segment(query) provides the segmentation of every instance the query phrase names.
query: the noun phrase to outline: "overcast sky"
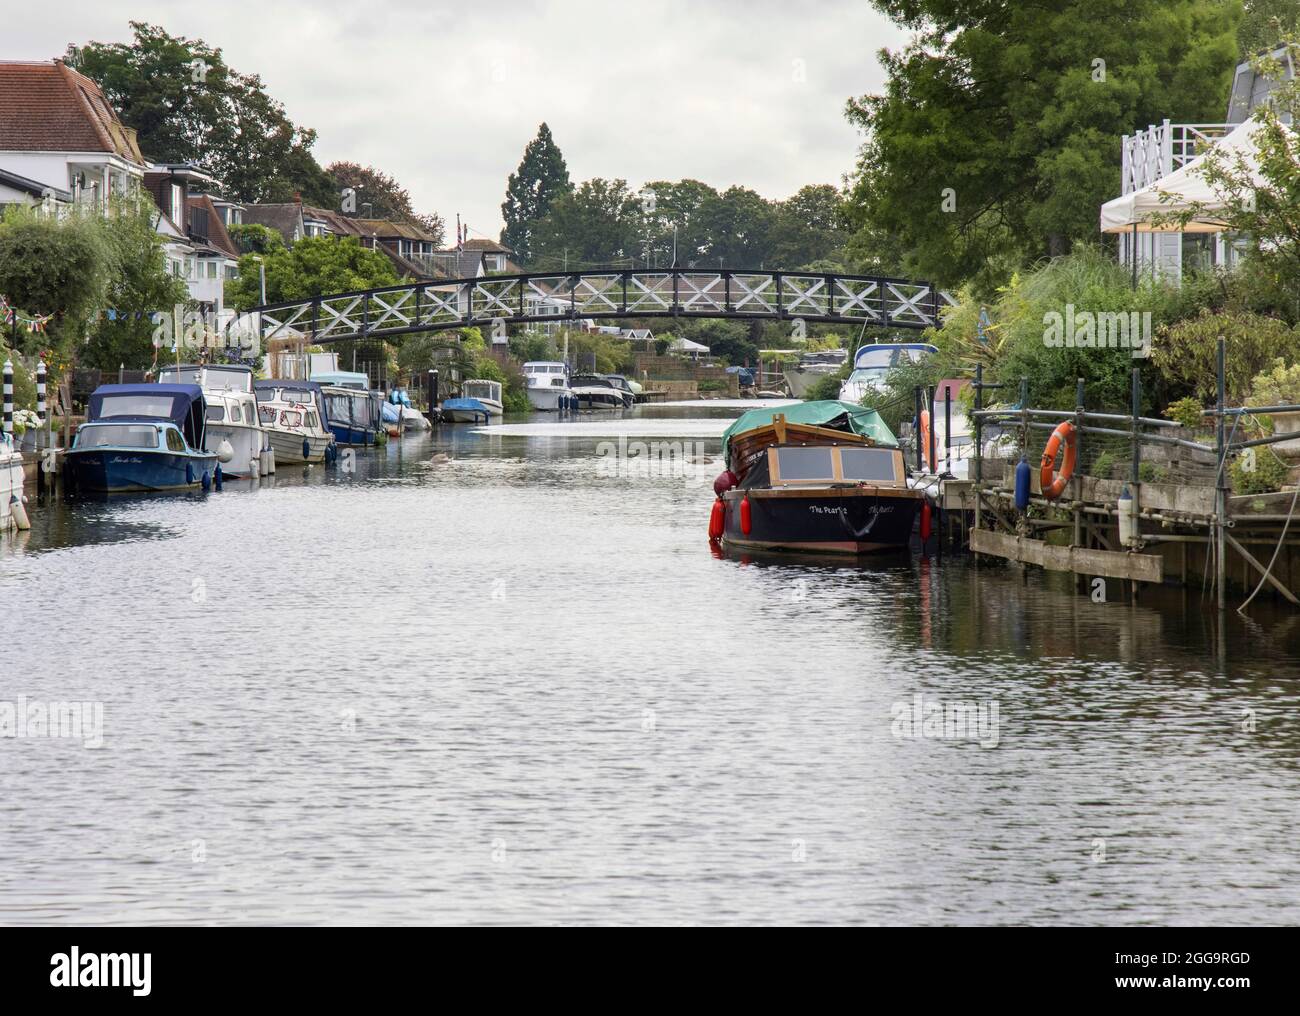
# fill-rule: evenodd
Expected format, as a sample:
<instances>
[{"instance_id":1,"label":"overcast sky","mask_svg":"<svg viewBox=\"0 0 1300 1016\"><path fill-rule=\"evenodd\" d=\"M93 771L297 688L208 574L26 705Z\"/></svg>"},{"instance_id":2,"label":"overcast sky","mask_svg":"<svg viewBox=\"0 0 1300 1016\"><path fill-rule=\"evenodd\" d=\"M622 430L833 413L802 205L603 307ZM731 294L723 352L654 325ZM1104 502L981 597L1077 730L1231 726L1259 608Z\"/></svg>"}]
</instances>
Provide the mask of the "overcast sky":
<instances>
[{"instance_id":1,"label":"overcast sky","mask_svg":"<svg viewBox=\"0 0 1300 1016\"><path fill-rule=\"evenodd\" d=\"M228 0L208 5L142 0L64 0L56 5L22 4L7 8L0 52L7 59L48 59L62 54L69 43L129 40L128 20L143 20L222 49L227 63L242 72L257 72L294 121L317 130L316 156L322 164L341 158L375 166L395 176L411 193L417 209L443 214L453 240L456 213L479 235L498 236L506 180L541 121L549 123L575 181L597 176L625 178L635 189L648 180L696 178L720 188L741 183L770 198L786 198L805 183L838 183L852 166L859 138L842 114L847 97L879 89L883 78L875 53L902 45L905 36L862 0L749 0L624 3L553 0L475 4L420 0Z\"/></svg>"}]
</instances>

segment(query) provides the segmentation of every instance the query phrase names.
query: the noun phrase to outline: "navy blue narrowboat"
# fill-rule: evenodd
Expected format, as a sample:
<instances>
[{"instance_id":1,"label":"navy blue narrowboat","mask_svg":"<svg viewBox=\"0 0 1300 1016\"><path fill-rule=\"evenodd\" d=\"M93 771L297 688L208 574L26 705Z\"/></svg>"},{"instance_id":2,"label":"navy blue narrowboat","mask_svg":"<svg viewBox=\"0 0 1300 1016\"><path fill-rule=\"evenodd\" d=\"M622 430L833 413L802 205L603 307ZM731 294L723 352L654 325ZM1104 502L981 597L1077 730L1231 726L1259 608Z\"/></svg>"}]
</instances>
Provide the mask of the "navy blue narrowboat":
<instances>
[{"instance_id":1,"label":"navy blue narrowboat","mask_svg":"<svg viewBox=\"0 0 1300 1016\"><path fill-rule=\"evenodd\" d=\"M201 388L193 384L129 385L100 385L89 398L86 422L79 427L72 448L65 454L71 488L84 492L113 493L182 490L206 485L213 479L218 455L204 450L206 406Z\"/></svg>"}]
</instances>

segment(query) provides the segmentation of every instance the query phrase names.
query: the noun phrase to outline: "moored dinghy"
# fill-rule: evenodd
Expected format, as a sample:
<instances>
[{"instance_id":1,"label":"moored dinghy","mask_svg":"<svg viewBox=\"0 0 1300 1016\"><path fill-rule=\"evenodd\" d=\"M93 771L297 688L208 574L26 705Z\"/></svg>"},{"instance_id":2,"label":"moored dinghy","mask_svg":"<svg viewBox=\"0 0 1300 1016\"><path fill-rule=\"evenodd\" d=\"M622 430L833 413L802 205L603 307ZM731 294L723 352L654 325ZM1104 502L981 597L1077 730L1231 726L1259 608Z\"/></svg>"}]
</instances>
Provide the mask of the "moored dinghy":
<instances>
[{"instance_id":1,"label":"moored dinghy","mask_svg":"<svg viewBox=\"0 0 1300 1016\"><path fill-rule=\"evenodd\" d=\"M896 439L874 410L838 401L819 401L748 411L725 432L723 442L727 470L714 484L718 495L709 535L730 547L751 550L859 554L907 548L924 494L907 487L906 467Z\"/></svg>"}]
</instances>

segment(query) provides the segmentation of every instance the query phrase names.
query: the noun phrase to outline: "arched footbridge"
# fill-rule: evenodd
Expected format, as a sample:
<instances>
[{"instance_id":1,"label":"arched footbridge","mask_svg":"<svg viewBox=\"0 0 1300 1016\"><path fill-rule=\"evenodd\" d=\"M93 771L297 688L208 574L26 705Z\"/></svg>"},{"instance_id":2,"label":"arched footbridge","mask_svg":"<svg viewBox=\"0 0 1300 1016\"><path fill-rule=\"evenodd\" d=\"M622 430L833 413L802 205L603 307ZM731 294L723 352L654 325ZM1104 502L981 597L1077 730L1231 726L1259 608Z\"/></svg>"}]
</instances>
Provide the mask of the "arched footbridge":
<instances>
[{"instance_id":1,"label":"arched footbridge","mask_svg":"<svg viewBox=\"0 0 1300 1016\"><path fill-rule=\"evenodd\" d=\"M270 342L300 340L320 344L468 327L625 318L710 318L828 322L880 328L925 328L937 324L941 309L955 301L932 284L890 277L764 270L610 269L546 274L495 275L453 280L433 280L266 305L241 314L230 324L230 333L260 340L264 349Z\"/></svg>"}]
</instances>

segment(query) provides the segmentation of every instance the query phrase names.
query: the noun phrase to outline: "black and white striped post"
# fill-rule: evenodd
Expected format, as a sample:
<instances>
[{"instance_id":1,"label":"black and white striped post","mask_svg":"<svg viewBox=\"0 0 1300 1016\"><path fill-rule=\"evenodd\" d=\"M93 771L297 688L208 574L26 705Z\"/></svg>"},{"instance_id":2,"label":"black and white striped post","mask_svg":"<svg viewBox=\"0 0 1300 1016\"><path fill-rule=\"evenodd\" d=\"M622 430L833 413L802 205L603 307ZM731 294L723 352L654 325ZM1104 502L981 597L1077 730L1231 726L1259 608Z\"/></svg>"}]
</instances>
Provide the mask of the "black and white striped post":
<instances>
[{"instance_id":1,"label":"black and white striped post","mask_svg":"<svg viewBox=\"0 0 1300 1016\"><path fill-rule=\"evenodd\" d=\"M3 430L6 435L13 435L13 417L14 413L13 390L13 366L11 361L6 360L3 366Z\"/></svg>"},{"instance_id":2,"label":"black and white striped post","mask_svg":"<svg viewBox=\"0 0 1300 1016\"><path fill-rule=\"evenodd\" d=\"M42 358L38 362L36 376L36 394L37 400L36 411L42 429L47 421L46 380L46 366Z\"/></svg>"}]
</instances>

